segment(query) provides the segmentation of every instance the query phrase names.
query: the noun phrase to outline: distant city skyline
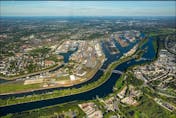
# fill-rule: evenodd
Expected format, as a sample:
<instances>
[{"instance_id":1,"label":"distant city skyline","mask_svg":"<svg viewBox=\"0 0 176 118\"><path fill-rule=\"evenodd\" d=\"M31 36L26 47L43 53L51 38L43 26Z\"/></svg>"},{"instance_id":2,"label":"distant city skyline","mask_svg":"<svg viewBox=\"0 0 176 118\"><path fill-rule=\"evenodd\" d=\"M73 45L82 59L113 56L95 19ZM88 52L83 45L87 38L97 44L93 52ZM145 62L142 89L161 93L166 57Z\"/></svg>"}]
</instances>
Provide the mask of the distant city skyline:
<instances>
[{"instance_id":1,"label":"distant city skyline","mask_svg":"<svg viewBox=\"0 0 176 118\"><path fill-rule=\"evenodd\" d=\"M1 17L2 16L175 16L176 12L176 1L1 1L0 8Z\"/></svg>"}]
</instances>

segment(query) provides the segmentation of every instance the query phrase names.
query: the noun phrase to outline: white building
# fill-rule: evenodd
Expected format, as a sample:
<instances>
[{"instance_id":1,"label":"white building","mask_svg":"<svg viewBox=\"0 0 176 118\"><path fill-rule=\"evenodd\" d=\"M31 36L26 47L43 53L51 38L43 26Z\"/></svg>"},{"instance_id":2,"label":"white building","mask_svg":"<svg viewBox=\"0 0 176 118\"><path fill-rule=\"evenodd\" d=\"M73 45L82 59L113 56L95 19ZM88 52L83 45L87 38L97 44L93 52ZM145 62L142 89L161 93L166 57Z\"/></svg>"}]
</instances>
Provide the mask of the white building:
<instances>
[{"instance_id":1,"label":"white building","mask_svg":"<svg viewBox=\"0 0 176 118\"><path fill-rule=\"evenodd\" d=\"M70 75L70 80L72 81L76 80L76 79L75 75Z\"/></svg>"}]
</instances>

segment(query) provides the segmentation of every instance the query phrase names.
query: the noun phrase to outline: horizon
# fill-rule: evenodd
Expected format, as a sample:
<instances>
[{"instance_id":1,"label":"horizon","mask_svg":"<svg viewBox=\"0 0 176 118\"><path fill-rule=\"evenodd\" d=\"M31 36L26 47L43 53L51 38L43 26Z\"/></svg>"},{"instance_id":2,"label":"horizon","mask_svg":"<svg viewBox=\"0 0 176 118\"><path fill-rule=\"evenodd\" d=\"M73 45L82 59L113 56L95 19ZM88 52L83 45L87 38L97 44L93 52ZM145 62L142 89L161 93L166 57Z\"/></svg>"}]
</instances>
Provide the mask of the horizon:
<instances>
[{"instance_id":1,"label":"horizon","mask_svg":"<svg viewBox=\"0 0 176 118\"><path fill-rule=\"evenodd\" d=\"M104 17L176 17L176 16L83 16L85 15L79 16L3 16L1 15L0 17L101 17L99 18Z\"/></svg>"},{"instance_id":2,"label":"horizon","mask_svg":"<svg viewBox=\"0 0 176 118\"><path fill-rule=\"evenodd\" d=\"M1 1L1 9L0 7L1 12L1 16L6 17L4 16L25 17L29 17L27 16L36 17L55 17L59 16L66 17L70 17L84 16L89 17L94 16L92 17L98 16L96 17L115 16L145 16L175 16L176 12L175 11L176 7L175 5L176 1Z\"/></svg>"}]
</instances>

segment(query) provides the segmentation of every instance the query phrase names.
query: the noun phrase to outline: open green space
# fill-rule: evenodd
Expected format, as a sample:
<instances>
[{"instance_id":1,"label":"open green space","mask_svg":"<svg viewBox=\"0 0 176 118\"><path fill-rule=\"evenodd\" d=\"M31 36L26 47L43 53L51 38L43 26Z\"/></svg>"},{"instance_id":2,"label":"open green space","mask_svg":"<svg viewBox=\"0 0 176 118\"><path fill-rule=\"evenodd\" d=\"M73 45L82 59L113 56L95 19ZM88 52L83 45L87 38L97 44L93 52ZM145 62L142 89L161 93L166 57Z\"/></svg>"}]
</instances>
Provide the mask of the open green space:
<instances>
[{"instance_id":1,"label":"open green space","mask_svg":"<svg viewBox=\"0 0 176 118\"><path fill-rule=\"evenodd\" d=\"M149 98L145 95L141 97L140 100L140 104L137 106L128 106L124 107L120 106L121 111L125 114L126 118L175 118L176 116L176 114L170 112L166 110L160 106L153 100Z\"/></svg>"},{"instance_id":2,"label":"open green space","mask_svg":"<svg viewBox=\"0 0 176 118\"><path fill-rule=\"evenodd\" d=\"M36 89L40 87L40 84L33 84L27 85L23 85L23 83L19 82L14 82L16 83L11 83L5 84L7 83L1 84L0 85L1 88L0 91L1 94L10 92L14 91L12 92L17 92L25 90L31 90Z\"/></svg>"},{"instance_id":3,"label":"open green space","mask_svg":"<svg viewBox=\"0 0 176 118\"><path fill-rule=\"evenodd\" d=\"M65 118L69 118L69 116L70 112L74 112L78 117L76 118L83 118L85 115L83 111L73 102L74 103L69 103L63 104L47 107L41 109L37 109L33 110L20 113L10 114L7 115L1 118L56 118L58 116L64 116L64 118L67 117Z\"/></svg>"},{"instance_id":4,"label":"open green space","mask_svg":"<svg viewBox=\"0 0 176 118\"><path fill-rule=\"evenodd\" d=\"M149 36L154 37L158 36L163 35L173 34L176 33L176 29L172 28L161 28L155 31L150 32L149 35Z\"/></svg>"},{"instance_id":5,"label":"open green space","mask_svg":"<svg viewBox=\"0 0 176 118\"><path fill-rule=\"evenodd\" d=\"M157 45L157 39L153 39L152 43L154 48L156 54L158 46Z\"/></svg>"},{"instance_id":6,"label":"open green space","mask_svg":"<svg viewBox=\"0 0 176 118\"><path fill-rule=\"evenodd\" d=\"M121 90L126 84L126 74L123 74L117 81L114 88L117 92Z\"/></svg>"}]
</instances>

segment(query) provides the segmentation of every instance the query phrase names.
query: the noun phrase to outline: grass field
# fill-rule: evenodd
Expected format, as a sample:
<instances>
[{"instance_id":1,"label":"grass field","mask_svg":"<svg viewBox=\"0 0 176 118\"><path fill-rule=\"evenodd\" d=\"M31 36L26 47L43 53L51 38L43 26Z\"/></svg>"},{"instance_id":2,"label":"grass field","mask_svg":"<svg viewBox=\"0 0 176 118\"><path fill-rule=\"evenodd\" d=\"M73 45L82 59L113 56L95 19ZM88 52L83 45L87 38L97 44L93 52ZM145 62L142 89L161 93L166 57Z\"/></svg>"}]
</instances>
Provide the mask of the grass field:
<instances>
[{"instance_id":1,"label":"grass field","mask_svg":"<svg viewBox=\"0 0 176 118\"><path fill-rule=\"evenodd\" d=\"M120 108L123 113L124 113L127 118L175 118L176 116L176 114L170 112L166 110L160 106L151 99L144 95L141 99L140 102L141 103L137 106L131 106L123 107L121 106Z\"/></svg>"},{"instance_id":2,"label":"grass field","mask_svg":"<svg viewBox=\"0 0 176 118\"><path fill-rule=\"evenodd\" d=\"M76 118L83 118L85 115L83 111L76 105L78 104L72 103L68 103L64 104L58 105L42 108L43 109L37 109L30 111L28 111L20 113L13 114L9 114L1 118L56 118L58 116L64 116L64 118L69 118L69 113L70 111L74 111L78 117Z\"/></svg>"},{"instance_id":3,"label":"grass field","mask_svg":"<svg viewBox=\"0 0 176 118\"><path fill-rule=\"evenodd\" d=\"M20 82L18 83L11 83L5 84L7 83L3 84L0 84L1 89L0 90L0 94L5 93L13 92L17 92L27 90L31 90L36 89L40 87L40 84L34 84L26 85L22 85L24 84Z\"/></svg>"}]
</instances>

